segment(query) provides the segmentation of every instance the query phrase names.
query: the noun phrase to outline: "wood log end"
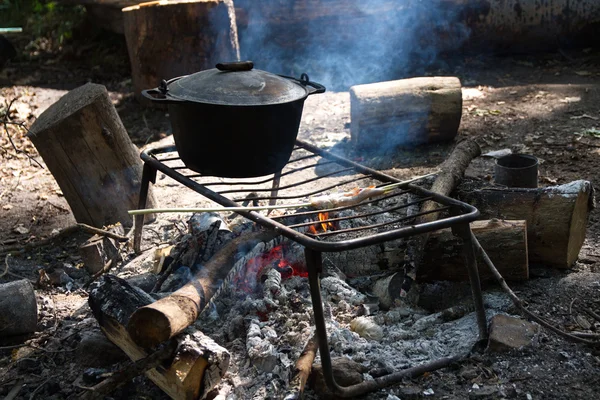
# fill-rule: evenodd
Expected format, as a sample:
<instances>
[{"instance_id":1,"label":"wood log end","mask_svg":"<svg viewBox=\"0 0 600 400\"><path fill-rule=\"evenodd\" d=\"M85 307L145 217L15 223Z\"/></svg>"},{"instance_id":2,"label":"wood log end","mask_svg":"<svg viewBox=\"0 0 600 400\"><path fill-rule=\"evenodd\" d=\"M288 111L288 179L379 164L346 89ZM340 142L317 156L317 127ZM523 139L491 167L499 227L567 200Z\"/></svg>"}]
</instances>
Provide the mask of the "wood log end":
<instances>
[{"instance_id":1,"label":"wood log end","mask_svg":"<svg viewBox=\"0 0 600 400\"><path fill-rule=\"evenodd\" d=\"M135 343L145 348L152 348L181 332L195 321L198 315L200 304L187 297L179 296L174 294L137 310L132 314L127 325L128 332Z\"/></svg>"},{"instance_id":2,"label":"wood log end","mask_svg":"<svg viewBox=\"0 0 600 400\"><path fill-rule=\"evenodd\" d=\"M105 96L108 100L108 93L106 87L103 85L91 83L87 83L68 92L41 114L32 125L27 135L34 143L37 135L76 113L81 109L93 103L99 96Z\"/></svg>"}]
</instances>

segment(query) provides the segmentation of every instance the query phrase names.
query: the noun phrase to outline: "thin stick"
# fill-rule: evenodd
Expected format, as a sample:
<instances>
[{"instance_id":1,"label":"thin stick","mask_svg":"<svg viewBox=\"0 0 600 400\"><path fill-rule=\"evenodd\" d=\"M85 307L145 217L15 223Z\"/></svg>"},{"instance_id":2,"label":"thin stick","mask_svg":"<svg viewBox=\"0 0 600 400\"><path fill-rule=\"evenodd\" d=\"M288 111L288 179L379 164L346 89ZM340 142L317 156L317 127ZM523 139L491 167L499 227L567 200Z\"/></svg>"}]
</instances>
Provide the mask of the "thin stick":
<instances>
[{"instance_id":1,"label":"thin stick","mask_svg":"<svg viewBox=\"0 0 600 400\"><path fill-rule=\"evenodd\" d=\"M552 325L526 308L518 296L512 291L487 254L478 241L474 234L471 232L472 239L477 251L482 258L492 274L504 291L508 294L512 301L518 309L532 320L561 336L570 340L596 346L600 344L599 341L585 339L566 332Z\"/></svg>"},{"instance_id":2,"label":"thin stick","mask_svg":"<svg viewBox=\"0 0 600 400\"><path fill-rule=\"evenodd\" d=\"M171 341L166 346L144 358L139 360L117 372L108 378L91 388L87 388L89 391L80 398L88 400L95 399L99 399L103 398L123 384L151 369L155 368L167 359L172 357L177 345L176 341Z\"/></svg>"},{"instance_id":3,"label":"thin stick","mask_svg":"<svg viewBox=\"0 0 600 400\"><path fill-rule=\"evenodd\" d=\"M290 390L283 400L292 400L301 399L303 394L304 389L312 368L313 363L319 348L319 339L317 334L315 333L309 340L295 365L294 376L290 384Z\"/></svg>"},{"instance_id":4,"label":"thin stick","mask_svg":"<svg viewBox=\"0 0 600 400\"><path fill-rule=\"evenodd\" d=\"M67 235L74 233L78 231L83 231L89 233L108 237L121 242L129 241L128 237L119 235L115 233L88 225L83 223L79 223L63 229L53 236L49 237L49 238L32 243L28 243L24 245L18 245L8 246L0 249L0 253L5 253L14 251L16 253L21 253L25 251L39 247L44 246L61 237Z\"/></svg>"},{"instance_id":5,"label":"thin stick","mask_svg":"<svg viewBox=\"0 0 600 400\"><path fill-rule=\"evenodd\" d=\"M253 206L227 207L188 208L163 208L128 210L129 215L140 215L156 213L190 213L213 212L225 212L248 211L257 211L294 208L309 207L314 205L310 202L303 203L283 205ZM382 195L394 189L417 181L422 179L439 173L439 171L431 173L400 182L391 184L378 188L381 192Z\"/></svg>"}]
</instances>

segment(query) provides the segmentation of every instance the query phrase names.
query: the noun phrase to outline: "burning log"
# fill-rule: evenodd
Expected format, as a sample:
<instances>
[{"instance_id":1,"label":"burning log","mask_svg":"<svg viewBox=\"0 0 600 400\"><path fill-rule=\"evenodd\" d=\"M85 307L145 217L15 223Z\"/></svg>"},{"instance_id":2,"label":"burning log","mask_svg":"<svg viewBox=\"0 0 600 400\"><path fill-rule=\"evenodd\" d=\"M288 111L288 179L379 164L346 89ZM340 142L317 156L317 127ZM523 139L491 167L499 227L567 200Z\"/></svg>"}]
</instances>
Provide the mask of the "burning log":
<instances>
[{"instance_id":1,"label":"burning log","mask_svg":"<svg viewBox=\"0 0 600 400\"><path fill-rule=\"evenodd\" d=\"M471 229L491 259L495 260L495 265L506 280L521 281L529 278L528 260L527 225L524 221L484 220L471 223ZM423 259L423 267L417 271L417 282L424 282L440 280L457 281L468 281L468 275L462 251L462 241L452 233L450 228L431 233L427 246ZM485 266L482 259L478 259L478 267L481 280L493 279L492 275Z\"/></svg>"},{"instance_id":2,"label":"burning log","mask_svg":"<svg viewBox=\"0 0 600 400\"><path fill-rule=\"evenodd\" d=\"M239 59L239 48L234 8L232 0L177 0L168 2L156 1L138 4L123 9L124 30L132 69L132 79L136 97L142 101L141 90L157 87L161 81L211 68L220 62ZM150 103L146 100L141 103L148 105Z\"/></svg>"},{"instance_id":3,"label":"burning log","mask_svg":"<svg viewBox=\"0 0 600 400\"><path fill-rule=\"evenodd\" d=\"M133 340L138 344L146 348L154 346L171 338L181 332L195 321L201 311L219 288L220 284L228 274L234 264L233 260L241 247L273 239L277 234L270 231L260 231L240 236L232 240L222 248L206 263L201 271L196 275L192 281L170 295L136 310L128 321L127 329Z\"/></svg>"},{"instance_id":4,"label":"burning log","mask_svg":"<svg viewBox=\"0 0 600 400\"><path fill-rule=\"evenodd\" d=\"M78 222L98 227L109 225L119 222L125 226L131 226L133 221L127 210L137 207L141 181L142 165L137 147L133 145L104 86L89 83L69 92L49 108L34 122L28 135L47 165L60 187L75 217ZM148 203L155 204L152 192L149 192Z\"/></svg>"},{"instance_id":5,"label":"burning log","mask_svg":"<svg viewBox=\"0 0 600 400\"><path fill-rule=\"evenodd\" d=\"M145 372L147 376L173 399L184 400L201 398L219 383L229 365L230 356L229 352L198 331L191 334L182 334L171 339L176 347L175 353L167 362L156 368L150 369ZM147 357L152 353L135 344L127 332L126 327L133 311L151 303L153 299L141 291L134 288L121 279L110 275L104 275L94 286L90 293L89 302L90 307L102 330L108 338L126 353L134 362ZM168 343L166 347L170 347L173 343Z\"/></svg>"},{"instance_id":6,"label":"burning log","mask_svg":"<svg viewBox=\"0 0 600 400\"><path fill-rule=\"evenodd\" d=\"M579 252L584 241L589 214L594 205L593 188L589 181L579 180L564 185L533 189L497 187L493 187L481 182L466 182L458 188L457 192L460 199L478 208L483 218L518 219L527 221L527 235L529 254L529 262L560 268L569 268L577 260Z\"/></svg>"},{"instance_id":7,"label":"burning log","mask_svg":"<svg viewBox=\"0 0 600 400\"><path fill-rule=\"evenodd\" d=\"M422 77L354 86L350 88L351 104L351 139L357 147L365 149L375 149L399 145L412 146L427 143L452 140L456 136L462 115L462 96L460 79L454 77Z\"/></svg>"},{"instance_id":8,"label":"burning log","mask_svg":"<svg viewBox=\"0 0 600 400\"><path fill-rule=\"evenodd\" d=\"M36 331L38 315L37 302L34 289L31 283L27 279L16 281L0 285L0 337L25 334L28 334Z\"/></svg>"}]
</instances>

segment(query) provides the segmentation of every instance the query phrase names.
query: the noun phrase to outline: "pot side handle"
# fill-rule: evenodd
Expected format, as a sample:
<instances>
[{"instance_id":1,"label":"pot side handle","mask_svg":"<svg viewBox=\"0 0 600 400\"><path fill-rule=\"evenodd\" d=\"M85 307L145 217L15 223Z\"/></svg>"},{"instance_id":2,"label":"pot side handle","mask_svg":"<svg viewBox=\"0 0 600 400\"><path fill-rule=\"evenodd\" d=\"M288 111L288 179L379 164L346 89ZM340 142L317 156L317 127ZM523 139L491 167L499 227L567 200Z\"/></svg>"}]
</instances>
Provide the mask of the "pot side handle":
<instances>
[{"instance_id":1,"label":"pot side handle","mask_svg":"<svg viewBox=\"0 0 600 400\"><path fill-rule=\"evenodd\" d=\"M310 95L320 93L324 93L326 90L325 86L322 85L318 83L310 81L309 76L305 73L303 73L300 78L300 82L304 85L310 87L308 95Z\"/></svg>"},{"instance_id":2,"label":"pot side handle","mask_svg":"<svg viewBox=\"0 0 600 400\"><path fill-rule=\"evenodd\" d=\"M180 103L185 102L185 100L181 100L173 97L168 94L168 85L186 76L181 76L179 77L173 78L167 81L163 79L159 87L151 89L143 90L142 89L141 93L144 97L154 102L159 103L166 103L164 104L173 103Z\"/></svg>"}]
</instances>

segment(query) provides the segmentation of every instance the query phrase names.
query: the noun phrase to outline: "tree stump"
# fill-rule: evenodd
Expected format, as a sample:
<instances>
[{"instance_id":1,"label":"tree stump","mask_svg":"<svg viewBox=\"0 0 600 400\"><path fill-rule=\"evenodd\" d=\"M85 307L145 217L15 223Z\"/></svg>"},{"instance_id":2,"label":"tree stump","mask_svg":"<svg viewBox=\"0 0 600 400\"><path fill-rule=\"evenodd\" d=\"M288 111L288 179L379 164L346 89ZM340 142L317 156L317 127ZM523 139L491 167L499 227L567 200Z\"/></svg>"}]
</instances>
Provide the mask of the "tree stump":
<instances>
[{"instance_id":1,"label":"tree stump","mask_svg":"<svg viewBox=\"0 0 600 400\"><path fill-rule=\"evenodd\" d=\"M372 150L385 150L393 146L413 146L428 143L451 140L456 136L462 115L462 96L460 79L454 77L422 77L354 86L350 89L351 101L351 139L357 147Z\"/></svg>"},{"instance_id":2,"label":"tree stump","mask_svg":"<svg viewBox=\"0 0 600 400\"><path fill-rule=\"evenodd\" d=\"M123 9L124 28L132 72L132 79L136 97L146 106L151 103L142 98L140 92L145 89L157 87L161 81L215 67L217 63L225 61L235 61L239 59L239 48L234 8L232 0L177 0L168 2L158 1L143 3Z\"/></svg>"},{"instance_id":3,"label":"tree stump","mask_svg":"<svg viewBox=\"0 0 600 400\"><path fill-rule=\"evenodd\" d=\"M101 227L119 222L124 226L130 227L133 221L127 210L138 208L138 202L142 171L142 164L137 146L133 145L112 103L104 86L89 83L71 91L50 107L34 122L28 135L32 141L59 185L77 221L97 227ZM148 207L155 203L153 193L149 192Z\"/></svg>"},{"instance_id":4,"label":"tree stump","mask_svg":"<svg viewBox=\"0 0 600 400\"><path fill-rule=\"evenodd\" d=\"M0 285L0 337L31 333L36 331L37 323L37 302L34 289L31 283L27 279L16 281Z\"/></svg>"}]
</instances>

